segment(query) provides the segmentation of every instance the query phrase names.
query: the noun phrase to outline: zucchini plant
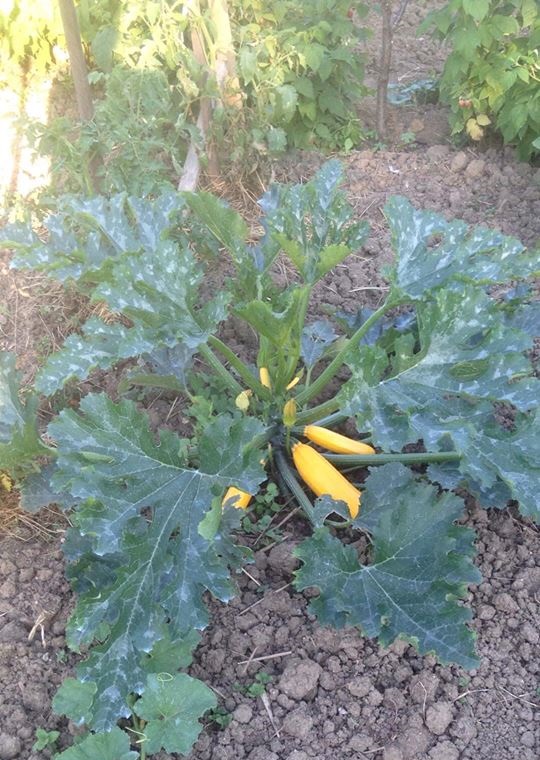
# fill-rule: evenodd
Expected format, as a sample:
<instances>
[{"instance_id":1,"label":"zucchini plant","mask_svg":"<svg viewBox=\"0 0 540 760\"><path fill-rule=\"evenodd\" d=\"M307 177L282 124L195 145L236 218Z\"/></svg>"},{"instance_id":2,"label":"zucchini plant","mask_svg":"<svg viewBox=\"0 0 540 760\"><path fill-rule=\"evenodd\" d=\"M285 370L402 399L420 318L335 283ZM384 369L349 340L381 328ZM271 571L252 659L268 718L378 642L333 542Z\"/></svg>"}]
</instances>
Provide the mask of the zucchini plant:
<instances>
[{"instance_id":1,"label":"zucchini plant","mask_svg":"<svg viewBox=\"0 0 540 760\"><path fill-rule=\"evenodd\" d=\"M296 590L319 589L310 607L323 625L354 626L386 647L399 636L412 642L420 653L435 652L442 662L473 668L477 666L470 610L464 603L468 585L481 581L474 560L474 531L455 522L464 514L464 501L454 490L466 488L483 506L502 508L512 499L526 517L538 520L537 485L540 469L538 400L540 392L530 353L540 312L526 281L538 272L538 255L503 234L415 209L404 197L391 197L385 208L396 259L386 272L389 293L377 310L335 315L333 320L309 317L310 295L318 282L366 241L368 224L357 221L340 188L341 166L331 160L305 185L272 187L262 199L264 236L251 244L244 220L209 193L173 194L146 201L125 197L63 200L45 221L46 242L20 223L3 230L4 244L14 249L13 266L38 268L61 282L74 282L95 301L107 304L109 319L92 318L43 364L33 388L20 395L14 355L2 354L0 366L0 466L19 482L23 506L33 511L52 501L71 511L64 548L69 576L78 600L66 631L70 647L84 653L74 678L64 682L53 707L90 730L79 743L59 755L63 760L137 758L162 750L187 754L200 729L199 718L216 704L209 687L184 673L208 618L205 591L225 602L235 595L234 572L253 557L237 536L251 498L268 478L295 498L312 532L297 548ZM192 437L166 429L151 432L147 416L129 395L154 386L193 402L194 361L216 377L226 396ZM62 400L73 381L83 381L94 368L108 369L128 357L117 402L98 392L83 397L77 410L66 405L43 432L36 421L39 394ZM224 342L219 328L230 314L246 322L258 336L257 352L243 357ZM272 274L278 255L286 258L297 274L286 287L278 288ZM368 555L362 557L344 538L359 530L370 535ZM234 276L215 287L217 264L226 254L232 262ZM357 421L357 441L333 430L348 417ZM120 718L132 720L129 735L116 726ZM335 376L345 368L348 379L338 385Z\"/></svg>"}]
</instances>

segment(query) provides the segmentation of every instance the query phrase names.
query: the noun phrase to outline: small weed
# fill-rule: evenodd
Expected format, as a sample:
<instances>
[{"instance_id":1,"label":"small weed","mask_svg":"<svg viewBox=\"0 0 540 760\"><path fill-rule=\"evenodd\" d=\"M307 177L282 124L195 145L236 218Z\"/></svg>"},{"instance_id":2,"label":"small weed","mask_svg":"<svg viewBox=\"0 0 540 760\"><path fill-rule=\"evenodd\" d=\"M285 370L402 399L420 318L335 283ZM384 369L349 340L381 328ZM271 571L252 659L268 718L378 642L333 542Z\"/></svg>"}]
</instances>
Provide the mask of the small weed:
<instances>
[{"instance_id":1,"label":"small weed","mask_svg":"<svg viewBox=\"0 0 540 760\"><path fill-rule=\"evenodd\" d=\"M209 712L208 715L210 722L214 723L222 729L227 728L230 724L232 720L232 714L227 712L224 707L218 707Z\"/></svg>"},{"instance_id":2,"label":"small weed","mask_svg":"<svg viewBox=\"0 0 540 760\"><path fill-rule=\"evenodd\" d=\"M416 139L416 134L411 131L405 131L400 135L399 144L402 146L407 146L415 143Z\"/></svg>"},{"instance_id":3,"label":"small weed","mask_svg":"<svg viewBox=\"0 0 540 760\"><path fill-rule=\"evenodd\" d=\"M35 734L36 736L36 740L32 747L32 751L41 751L47 748L56 749L56 743L60 735L59 731L47 731L42 728L37 728Z\"/></svg>"},{"instance_id":4,"label":"small weed","mask_svg":"<svg viewBox=\"0 0 540 760\"><path fill-rule=\"evenodd\" d=\"M276 500L280 493L275 483L268 483L268 485L255 496L252 510L242 521L243 530L247 533L254 534L260 534L264 533L265 542L273 542L282 540L282 533L277 529L271 527L274 516L282 509L282 505Z\"/></svg>"},{"instance_id":5,"label":"small weed","mask_svg":"<svg viewBox=\"0 0 540 760\"><path fill-rule=\"evenodd\" d=\"M251 697L254 698L260 697L265 691L268 684L273 678L263 670L255 675L255 679L249 686L244 686L237 682L233 686L234 690Z\"/></svg>"},{"instance_id":6,"label":"small weed","mask_svg":"<svg viewBox=\"0 0 540 760\"><path fill-rule=\"evenodd\" d=\"M36 341L35 348L37 356L40 360L44 360L51 354L54 349L54 344L49 336L42 336Z\"/></svg>"},{"instance_id":7,"label":"small weed","mask_svg":"<svg viewBox=\"0 0 540 760\"><path fill-rule=\"evenodd\" d=\"M246 694L254 698L260 697L265 691L268 684L272 679L270 675L263 671L260 672L255 675L255 681L251 685L247 687Z\"/></svg>"}]
</instances>

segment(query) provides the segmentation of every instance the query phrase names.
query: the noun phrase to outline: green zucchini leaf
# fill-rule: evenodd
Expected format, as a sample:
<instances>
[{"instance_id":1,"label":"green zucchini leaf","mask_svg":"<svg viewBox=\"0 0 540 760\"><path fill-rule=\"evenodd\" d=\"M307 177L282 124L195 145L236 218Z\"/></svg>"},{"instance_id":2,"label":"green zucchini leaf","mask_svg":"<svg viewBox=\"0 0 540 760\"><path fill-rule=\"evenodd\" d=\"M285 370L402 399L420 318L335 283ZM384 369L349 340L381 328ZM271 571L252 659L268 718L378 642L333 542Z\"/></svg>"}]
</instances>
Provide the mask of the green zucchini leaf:
<instances>
[{"instance_id":1,"label":"green zucchini leaf","mask_svg":"<svg viewBox=\"0 0 540 760\"><path fill-rule=\"evenodd\" d=\"M128 735L119 728L115 727L110 731L106 733L89 734L78 743L56 756L57 760L99 760L134 760L139 760L139 753L134 751L130 750L130 741Z\"/></svg>"},{"instance_id":2,"label":"green zucchini leaf","mask_svg":"<svg viewBox=\"0 0 540 760\"><path fill-rule=\"evenodd\" d=\"M372 555L368 565L361 564L354 546L343 544L324 527L317 528L312 536L301 543L295 552L303 564L296 574L295 584L298 590L316 586L321 594L311 602L310 609L323 625L360 627L365 635L377 638L386 647L400 636L406 636L422 655L434 651L443 663L453 662L468 668L476 668L478 661L474 653L474 634L466 624L471 618L471 611L461 604L467 593L467 584L480 582L481 577L472 562L474 534L471 530L453 524L463 514L464 502L453 494L439 494L436 486L416 481L412 473L401 465L393 464L378 468L375 485L368 476L359 523L366 512L373 543Z\"/></svg>"},{"instance_id":3,"label":"green zucchini leaf","mask_svg":"<svg viewBox=\"0 0 540 760\"><path fill-rule=\"evenodd\" d=\"M120 716L129 716L128 694L144 692L148 654L164 636L164 627L171 642L207 625L208 617L203 595L206 590L225 602L235 594L228 567L235 554L227 533L209 541L202 537L198 529L215 495L219 495L231 484L254 493L266 476L260 464L260 452L249 448L253 438L264 429L254 418L217 417L207 427L199 442L197 468L188 466L182 441L171 431L162 431L158 442L148 430L148 419L128 400L115 404L102 395L89 395L82 400L79 413L64 410L48 429L58 446L58 465L54 486L84 500L72 517L80 537L69 545L74 561L69 573L77 579L78 605L68 626L68 640L74 649L100 641L76 670L80 680L97 683L91 728L108 731Z\"/></svg>"},{"instance_id":4,"label":"green zucchini leaf","mask_svg":"<svg viewBox=\"0 0 540 760\"><path fill-rule=\"evenodd\" d=\"M407 199L394 195L385 206L385 214L391 230L393 246L396 252L397 262L387 273L392 284L410 298L420 299L433 289L447 286L453 281L458 281L491 284L508 281L513 278L521 279L540 272L539 256L533 252L528 252L518 240L504 236L499 232L483 227L470 228L464 221L446 221L443 216L432 212L415 209Z\"/></svg>"},{"instance_id":5,"label":"green zucchini leaf","mask_svg":"<svg viewBox=\"0 0 540 760\"><path fill-rule=\"evenodd\" d=\"M37 421L38 396L33 393L27 393L24 404L20 397L21 373L15 369L16 359L15 355L7 352L0 352L0 469L5 469L16 475L25 473L26 465L30 466L35 457L48 455L49 451L42 441L38 431Z\"/></svg>"},{"instance_id":6,"label":"green zucchini leaf","mask_svg":"<svg viewBox=\"0 0 540 760\"><path fill-rule=\"evenodd\" d=\"M356 416L359 429L371 431L376 445L387 451L399 451L405 445L422 439L427 450L455 450L463 454L459 466L461 485L470 485L473 493L501 494L501 485L505 484L511 497L519 500L524 514L538 518L539 514L533 483L538 479L540 464L534 439L538 429L537 412L540 383L533 375L531 364L525 353L533 345L531 336L508 324L501 306L479 289L469 286L460 291L446 290L435 291L431 300L417 305L420 347L411 366L395 375L370 375L363 350L348 360L354 375L342 389L341 397L346 408ZM505 429L498 423L495 402L502 402L514 410L513 429Z\"/></svg>"},{"instance_id":7,"label":"green zucchini leaf","mask_svg":"<svg viewBox=\"0 0 540 760\"><path fill-rule=\"evenodd\" d=\"M197 739L202 728L199 719L207 711L217 706L217 700L213 692L202 682L182 673L173 675L163 674L149 674L146 688L143 695L134 705L134 712L146 722L144 729L146 751L151 755L163 749L169 753L176 752L187 755Z\"/></svg>"}]
</instances>

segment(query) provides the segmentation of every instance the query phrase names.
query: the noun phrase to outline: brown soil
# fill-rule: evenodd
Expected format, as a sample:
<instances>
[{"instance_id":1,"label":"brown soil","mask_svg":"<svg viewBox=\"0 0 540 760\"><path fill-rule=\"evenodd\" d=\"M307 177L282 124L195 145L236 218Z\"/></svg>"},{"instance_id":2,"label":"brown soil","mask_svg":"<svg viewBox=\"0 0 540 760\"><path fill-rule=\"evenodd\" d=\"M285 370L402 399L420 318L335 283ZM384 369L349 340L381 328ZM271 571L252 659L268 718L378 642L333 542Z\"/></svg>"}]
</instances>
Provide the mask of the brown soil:
<instances>
[{"instance_id":1,"label":"brown soil","mask_svg":"<svg viewBox=\"0 0 540 760\"><path fill-rule=\"evenodd\" d=\"M409 645L399 641L385 651L353 630L336 631L320 628L308 611L309 594L293 594L290 550L303 531L293 518L282 529L282 543L258 551L256 564L238 577L240 595L229 606L211 602L213 621L197 651L191 673L216 689L222 707L233 719L225 730L208 723L190 756L191 760L329 760L338 757L368 760L536 760L540 744L539 640L540 544L538 530L509 511L480 511L472 502L464 522L477 530L478 564L484 576L483 584L470 590L482 666L469 674L456 667L441 667L432 656L419 657ZM359 150L345 159L348 195L359 215L370 222L373 232L364 250L323 281L316 298L349 310L381 302L386 285L379 270L392 257L382 208L388 196L397 193L407 196L414 204L477 224L488 224L533 245L540 239L540 170L516 162L513 150L452 149L443 110L433 107L392 109L392 133L396 142L416 119L417 143L405 149ZM74 602L63 574L61 542L56 535L37 536L35 527L19 524L16 536L0 539L0 760L41 760L52 753L31 751L36 726L61 732L59 747L67 746L75 729L51 712L51 699L59 683L69 673L75 658L65 650L65 623ZM75 304L48 290L35 275L14 275L3 269L8 311L0 313L2 348L16 349L28 375L43 350L38 339L46 334L54 345L70 329L69 320L76 317ZM395 41L394 70L420 79L443 59L439 50L430 43L419 45L413 32L428 3L412 1ZM290 181L311 176L323 159L310 153L283 161L276 169L278 178ZM251 697L247 690L261 671L270 676L263 697ZM153 425L163 423L172 404L157 399L151 410ZM249 335L235 335L239 344L249 342ZM172 756L162 753L157 760L172 760ZM11 507L11 495L0 509ZM53 303L53 313L43 313Z\"/></svg>"}]
</instances>

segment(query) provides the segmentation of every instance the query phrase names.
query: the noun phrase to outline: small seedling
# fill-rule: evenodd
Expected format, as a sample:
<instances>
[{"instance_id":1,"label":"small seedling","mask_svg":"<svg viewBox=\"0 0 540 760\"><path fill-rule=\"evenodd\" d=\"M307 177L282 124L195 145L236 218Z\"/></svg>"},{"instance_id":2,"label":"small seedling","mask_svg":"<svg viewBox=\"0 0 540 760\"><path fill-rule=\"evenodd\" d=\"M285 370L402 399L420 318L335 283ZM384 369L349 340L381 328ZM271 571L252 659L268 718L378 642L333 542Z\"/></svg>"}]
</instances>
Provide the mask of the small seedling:
<instances>
[{"instance_id":1,"label":"small seedling","mask_svg":"<svg viewBox=\"0 0 540 760\"><path fill-rule=\"evenodd\" d=\"M400 145L407 146L415 143L416 139L416 134L412 131L405 131L400 136Z\"/></svg>"},{"instance_id":2,"label":"small seedling","mask_svg":"<svg viewBox=\"0 0 540 760\"><path fill-rule=\"evenodd\" d=\"M256 674L254 682L246 688L245 693L250 696L254 698L260 697L266 691L266 687L273 677L264 671L262 671Z\"/></svg>"},{"instance_id":3,"label":"small seedling","mask_svg":"<svg viewBox=\"0 0 540 760\"><path fill-rule=\"evenodd\" d=\"M218 707L208 713L208 718L210 722L214 723L222 729L227 728L230 724L233 718L232 714L226 711L224 707Z\"/></svg>"},{"instance_id":4,"label":"small seedling","mask_svg":"<svg viewBox=\"0 0 540 760\"><path fill-rule=\"evenodd\" d=\"M47 748L56 749L56 743L60 735L60 731L48 731L42 728L37 728L35 733L36 737L36 740L32 747L32 751L41 751Z\"/></svg>"}]
</instances>

